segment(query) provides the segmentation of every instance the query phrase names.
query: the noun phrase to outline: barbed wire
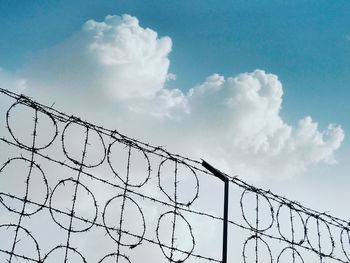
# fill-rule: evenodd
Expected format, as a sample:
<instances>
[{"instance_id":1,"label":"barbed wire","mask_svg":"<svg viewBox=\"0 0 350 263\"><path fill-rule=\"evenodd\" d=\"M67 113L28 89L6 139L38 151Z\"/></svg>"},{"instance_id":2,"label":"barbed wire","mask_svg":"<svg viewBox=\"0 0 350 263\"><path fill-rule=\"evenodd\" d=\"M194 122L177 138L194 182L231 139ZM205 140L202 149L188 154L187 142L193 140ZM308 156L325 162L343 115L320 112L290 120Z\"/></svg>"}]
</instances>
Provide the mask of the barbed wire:
<instances>
[{"instance_id":1,"label":"barbed wire","mask_svg":"<svg viewBox=\"0 0 350 263\"><path fill-rule=\"evenodd\" d=\"M7 255L6 261L10 263L20 260L31 262L47 262L61 255L61 261L68 262L74 258L79 261L90 262L74 241L81 235L90 231L104 232L108 241L115 244L115 250L107 252L100 256L97 262L132 262L131 251L148 244L158 247L165 260L169 262L186 262L193 259L209 262L221 262L220 258L205 255L196 248L201 237L196 236L189 215L209 219L217 223L224 221L221 216L194 208L200 197L200 174L206 175L211 174L201 166L201 162L178 154L172 154L162 147L149 144L124 135L117 131L93 124L39 103L25 96L0 88L0 95L12 102L4 115L6 124L4 134L0 134L0 148L9 147L18 155L6 160L0 168L0 177L13 167L17 167L24 164L28 166L24 182L25 188L25 195L18 195L4 190L0 191L0 202L11 216L11 222L0 222L0 239L2 230L12 232L12 240L6 248L0 244L0 255ZM306 262L305 253L318 262L350 262L350 222L323 212L319 212L271 192L253 186L236 177L227 176L235 191L240 193L238 202L229 206L240 206L240 214L229 220L230 227L239 229L244 232L241 244L241 261L246 262ZM43 252L43 245L36 237L39 233L31 232L27 222L35 219L43 211L48 211L51 219L66 239ZM14 113L34 110L33 123L31 129L30 140L24 140L13 119ZM156 217L154 230L148 231L147 211L142 207L142 199L162 207ZM48 179L43 163L63 168L75 175L56 179L56 183L52 184L53 178ZM90 185L86 183L86 179L112 189L113 195L102 201L95 196L100 194ZM21 250L20 236L31 241L37 252L29 256ZM78 215L81 194L90 202L89 216ZM33 182L38 179L43 186L41 192L42 196L40 201L33 200ZM188 196L183 198L181 191L183 175L193 183ZM63 209L59 207L61 193L72 194L70 207ZM158 194L149 194L149 188L152 180L157 181ZM113 181L99 174L101 167L113 175ZM39 124L45 119L45 134L39 132ZM139 227L132 226L127 222L137 217ZM143 165L143 171L135 174L131 169ZM63 157L52 149L62 149ZM121 170L121 157L127 165ZM73 136L76 130L80 131L83 136ZM133 209L133 216L128 215L129 209ZM116 215L120 215L118 220L112 220Z\"/></svg>"}]
</instances>

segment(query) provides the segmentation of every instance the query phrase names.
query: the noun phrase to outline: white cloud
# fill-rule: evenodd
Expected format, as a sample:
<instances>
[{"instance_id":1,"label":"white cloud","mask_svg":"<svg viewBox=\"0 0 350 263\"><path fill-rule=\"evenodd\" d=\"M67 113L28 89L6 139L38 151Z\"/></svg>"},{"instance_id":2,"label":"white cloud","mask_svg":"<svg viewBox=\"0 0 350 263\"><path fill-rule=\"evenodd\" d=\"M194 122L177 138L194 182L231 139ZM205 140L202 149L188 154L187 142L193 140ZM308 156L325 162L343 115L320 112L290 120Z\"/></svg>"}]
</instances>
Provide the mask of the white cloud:
<instances>
[{"instance_id":1,"label":"white cloud","mask_svg":"<svg viewBox=\"0 0 350 263\"><path fill-rule=\"evenodd\" d=\"M107 16L103 22L87 21L80 32L63 43L44 51L21 70L21 76L28 80L28 92L51 102L55 101L68 112L86 116L127 133L157 144L167 145L168 149L198 158L205 157L227 170L243 177L269 176L283 178L300 174L313 165L320 163L335 163L334 155L344 139L344 133L340 126L330 125L326 131L320 131L316 123L309 117L303 118L295 128L284 121L280 114L283 96L283 87L277 76L260 70L226 78L217 74L210 76L201 84L191 89L186 93L180 90L166 88L166 81L175 79L175 75L169 72L169 55L172 43L170 37L159 37L155 31L140 26L137 18L127 15L120 16Z\"/></svg>"},{"instance_id":2,"label":"white cloud","mask_svg":"<svg viewBox=\"0 0 350 263\"><path fill-rule=\"evenodd\" d=\"M171 50L172 43L169 37L158 38L157 33L150 29L140 27L137 19L128 15L120 16L107 16L103 22L97 22L93 20L87 21L80 32L63 43L45 51L24 69L24 74L34 76L33 84L53 86L61 91L64 89L81 94L82 92L93 93L97 96L103 95L103 100L109 99L118 100L132 100L150 98L154 97L156 92L162 89L167 78L169 65L168 55Z\"/></svg>"},{"instance_id":3,"label":"white cloud","mask_svg":"<svg viewBox=\"0 0 350 263\"><path fill-rule=\"evenodd\" d=\"M176 76L169 72L169 54L171 50L171 39L167 37L158 37L156 32L141 27L134 16L107 16L103 22L87 21L81 31L64 42L39 54L16 74L0 71L0 87L20 92L24 91L30 96L36 98L42 103L50 105L56 101L55 107L68 113L76 115L157 145L165 145L171 152L175 152L195 158L205 158L217 167L245 179L263 177L286 178L301 174L314 164L335 164L335 154L344 139L344 133L340 126L331 125L324 131L320 131L316 122L309 117L302 118L296 126L292 126L282 119L280 112L283 98L283 87L277 76L261 70L257 70L226 78L217 74L211 75L202 83L186 92L176 89L166 88L167 81L174 80ZM214 242L218 249L213 247L213 239L221 237L216 234L222 225L193 218L197 238L200 239L198 252L213 253L220 250L220 241ZM101 253L107 250L115 251L115 247L106 236L90 231L89 236L79 238L79 250L84 250L89 257L98 260ZM198 206L211 210L216 214L222 208L218 205L221 195L209 195L207 191L215 191L221 187L220 183L209 178L201 178L201 202ZM51 247L65 238L56 234L50 239L53 230L39 231L42 223L54 224L47 213L47 218L43 217L37 222L33 232L49 241L46 246ZM116 193L107 191L89 178L86 182L103 203ZM154 261L163 257L160 250L149 248L147 244L135 255L142 260L148 252ZM50 186L58 178L71 175L64 174L54 165L46 167L50 173ZM146 205L148 225L156 220L160 212L156 206ZM18 122L18 130L25 134L27 122ZM58 143L52 153L64 158ZM0 157L6 160L12 153L0 150ZM117 164L124 157L118 154L116 161ZM12 180L13 186L17 189L18 180ZM6 110L8 101L0 106ZM102 170L101 177L110 175ZM105 248L90 250L90 246ZM98 154L98 150L88 157L90 158ZM151 195L162 195L155 190ZM77 143L74 136L71 143ZM92 244L86 240L96 240ZM88 208L84 212L92 212Z\"/></svg>"},{"instance_id":4,"label":"white cloud","mask_svg":"<svg viewBox=\"0 0 350 263\"><path fill-rule=\"evenodd\" d=\"M319 163L335 163L334 153L340 146L344 138L344 133L340 126L330 125L326 131L319 131L317 124L309 117L300 120L298 126L294 127L286 123L280 116L283 92L282 85L276 75L268 74L260 69L250 73L244 73L237 76L225 79L217 74L212 75L202 84L191 90L189 94L189 107L192 113L187 117L191 130L202 137L202 142L197 147L204 156L210 152L209 157L215 160L223 159L230 171L243 175L277 176L281 178L293 176L304 171L311 165Z\"/></svg>"}]
</instances>

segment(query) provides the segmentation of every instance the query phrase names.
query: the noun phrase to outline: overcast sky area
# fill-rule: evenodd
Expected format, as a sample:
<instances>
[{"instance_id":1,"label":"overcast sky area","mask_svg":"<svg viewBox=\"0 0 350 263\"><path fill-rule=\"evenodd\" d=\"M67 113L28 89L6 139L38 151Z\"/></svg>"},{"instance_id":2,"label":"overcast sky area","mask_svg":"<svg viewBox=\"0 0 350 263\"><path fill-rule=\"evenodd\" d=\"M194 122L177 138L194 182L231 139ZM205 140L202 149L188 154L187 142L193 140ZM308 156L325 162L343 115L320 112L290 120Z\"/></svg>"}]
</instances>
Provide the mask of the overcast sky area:
<instances>
[{"instance_id":1,"label":"overcast sky area","mask_svg":"<svg viewBox=\"0 0 350 263\"><path fill-rule=\"evenodd\" d=\"M60 0L16 1L2 0L0 4L0 87L19 93L23 93L47 105L54 104L57 109L83 118L153 144L164 146L170 151L197 159L203 158L229 174L236 175L260 187L268 189L321 211L328 211L345 219L350 218L350 211L347 207L350 163L348 159L350 155L348 136L350 129L349 115L350 51L350 2L345 0L333 1L274 1L136 1L132 0L106 1L72 1Z\"/></svg>"}]
</instances>

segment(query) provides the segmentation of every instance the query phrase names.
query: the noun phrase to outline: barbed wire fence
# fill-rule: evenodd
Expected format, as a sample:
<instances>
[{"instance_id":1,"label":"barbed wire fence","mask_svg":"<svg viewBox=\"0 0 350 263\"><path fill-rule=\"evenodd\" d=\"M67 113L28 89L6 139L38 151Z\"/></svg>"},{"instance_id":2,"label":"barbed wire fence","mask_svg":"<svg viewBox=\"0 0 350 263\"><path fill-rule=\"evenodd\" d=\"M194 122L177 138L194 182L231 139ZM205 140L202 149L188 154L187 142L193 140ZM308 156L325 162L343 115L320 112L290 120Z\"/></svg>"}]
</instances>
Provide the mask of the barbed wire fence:
<instances>
[{"instance_id":1,"label":"barbed wire fence","mask_svg":"<svg viewBox=\"0 0 350 263\"><path fill-rule=\"evenodd\" d=\"M0 89L0 187L0 262L104 262L130 263L145 262L222 262L221 255L222 196L220 182L211 181L211 173L203 167L202 162L167 152L164 148L151 145L126 136L117 131L95 125L36 102L29 98L4 89ZM268 191L254 187L237 178L226 175L230 182L228 262L294 262L350 262L350 222L325 213L321 213Z\"/></svg>"}]
</instances>

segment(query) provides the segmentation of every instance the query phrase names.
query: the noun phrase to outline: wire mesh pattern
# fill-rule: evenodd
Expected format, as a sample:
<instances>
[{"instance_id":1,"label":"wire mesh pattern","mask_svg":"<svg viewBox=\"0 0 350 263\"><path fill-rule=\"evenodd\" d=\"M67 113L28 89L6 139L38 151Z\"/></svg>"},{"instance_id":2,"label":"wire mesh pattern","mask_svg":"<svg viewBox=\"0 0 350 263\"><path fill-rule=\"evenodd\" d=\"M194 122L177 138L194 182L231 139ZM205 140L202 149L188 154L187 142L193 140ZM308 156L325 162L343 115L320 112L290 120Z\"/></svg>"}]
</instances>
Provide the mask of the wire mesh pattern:
<instances>
[{"instance_id":1,"label":"wire mesh pattern","mask_svg":"<svg viewBox=\"0 0 350 263\"><path fill-rule=\"evenodd\" d=\"M210 187L210 173L201 166L201 162L184 157L126 136L117 131L95 125L36 102L29 98L0 88L0 162L0 262L115 262L126 263L150 261L159 262L220 262L222 211L220 182ZM252 186L237 178L228 176L230 181L229 248L229 261L250 263L255 262L350 262L350 229L349 222L325 213L320 213L276 194ZM208 201L208 195L217 196L212 205Z\"/></svg>"}]
</instances>

